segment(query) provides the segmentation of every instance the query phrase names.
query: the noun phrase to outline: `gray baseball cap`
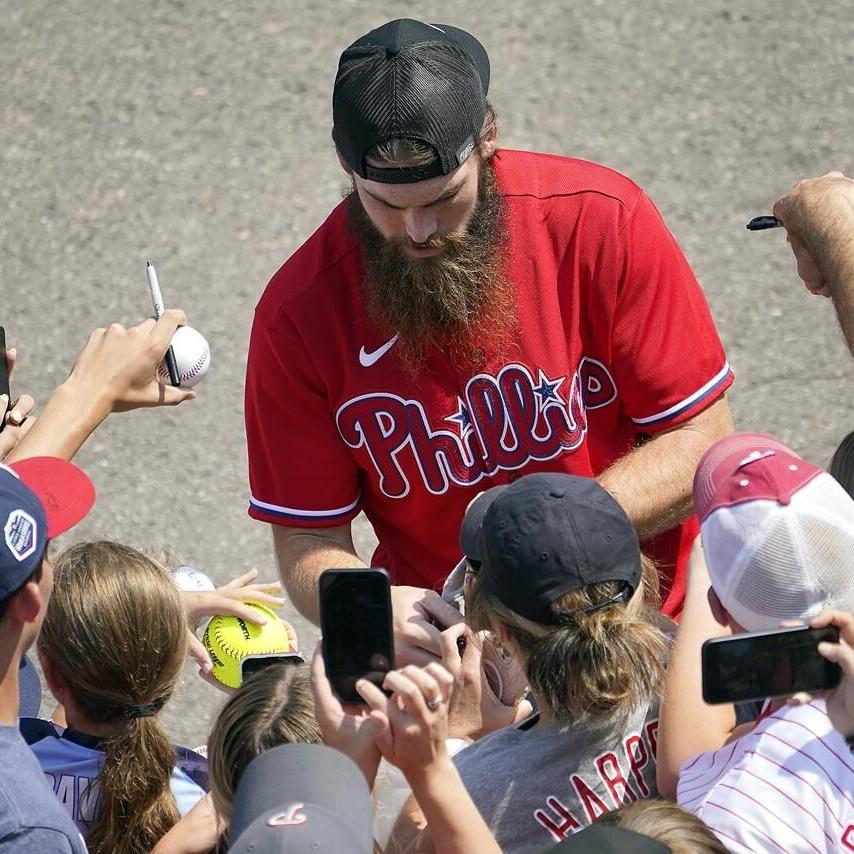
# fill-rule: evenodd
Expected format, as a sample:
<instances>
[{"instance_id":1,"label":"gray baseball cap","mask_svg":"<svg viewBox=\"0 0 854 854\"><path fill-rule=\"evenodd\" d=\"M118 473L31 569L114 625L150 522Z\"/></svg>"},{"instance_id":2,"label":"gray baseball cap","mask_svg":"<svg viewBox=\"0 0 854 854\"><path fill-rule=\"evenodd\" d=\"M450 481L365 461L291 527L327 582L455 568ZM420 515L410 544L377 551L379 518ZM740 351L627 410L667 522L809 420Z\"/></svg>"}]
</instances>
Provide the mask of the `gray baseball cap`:
<instances>
[{"instance_id":1,"label":"gray baseball cap","mask_svg":"<svg viewBox=\"0 0 854 854\"><path fill-rule=\"evenodd\" d=\"M272 749L260 755L248 765L239 782L234 800L230 836L234 841L229 848L229 854L321 854L346 851L355 854L371 854L373 849L371 795L364 776L351 759L335 749L318 744L287 744Z\"/></svg>"}]
</instances>

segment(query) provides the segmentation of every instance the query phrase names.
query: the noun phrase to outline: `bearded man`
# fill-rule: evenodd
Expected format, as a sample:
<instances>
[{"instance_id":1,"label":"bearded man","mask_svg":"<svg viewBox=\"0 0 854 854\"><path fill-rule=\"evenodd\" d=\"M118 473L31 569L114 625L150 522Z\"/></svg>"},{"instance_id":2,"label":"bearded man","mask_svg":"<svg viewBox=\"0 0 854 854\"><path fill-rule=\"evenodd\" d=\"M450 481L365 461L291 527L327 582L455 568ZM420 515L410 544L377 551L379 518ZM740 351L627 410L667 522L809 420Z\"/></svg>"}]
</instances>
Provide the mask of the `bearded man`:
<instances>
[{"instance_id":1,"label":"bearded man","mask_svg":"<svg viewBox=\"0 0 854 854\"><path fill-rule=\"evenodd\" d=\"M624 507L660 568L663 612L678 615L684 595L684 568L697 528L691 513L692 472L706 448L733 427L724 393L733 379L700 286L652 203L632 181L604 167L570 158L498 149L495 113L487 101L489 62L482 44L461 29L403 19L389 22L355 41L340 58L333 96L333 136L341 164L353 180L350 193L312 237L275 274L256 308L245 387L251 494L250 516L272 524L277 559L287 591L300 612L317 622L317 578L326 567L362 567L353 547L350 522L363 509L380 540L372 562L391 573L396 647L400 661L424 664L440 653L439 630L456 616L435 591L461 557L457 535L466 507L479 492L537 470L596 477Z\"/></svg>"}]
</instances>

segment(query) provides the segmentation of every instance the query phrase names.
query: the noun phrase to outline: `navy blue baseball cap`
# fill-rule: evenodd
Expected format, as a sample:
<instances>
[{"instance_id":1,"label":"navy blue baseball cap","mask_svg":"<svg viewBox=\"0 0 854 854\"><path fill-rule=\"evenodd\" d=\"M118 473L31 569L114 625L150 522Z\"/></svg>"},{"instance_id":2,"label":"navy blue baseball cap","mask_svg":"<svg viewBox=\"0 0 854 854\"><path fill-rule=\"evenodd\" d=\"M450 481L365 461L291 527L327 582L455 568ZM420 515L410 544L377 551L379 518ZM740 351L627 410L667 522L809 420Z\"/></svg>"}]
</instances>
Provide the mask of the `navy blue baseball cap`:
<instances>
[{"instance_id":1,"label":"navy blue baseball cap","mask_svg":"<svg viewBox=\"0 0 854 854\"><path fill-rule=\"evenodd\" d=\"M48 541L73 527L88 513L94 503L95 491L92 482L84 472L68 461L52 457L34 457L8 465L0 464L0 573L0 600L5 599L18 590L39 567Z\"/></svg>"},{"instance_id":2,"label":"navy blue baseball cap","mask_svg":"<svg viewBox=\"0 0 854 854\"><path fill-rule=\"evenodd\" d=\"M228 854L334 854L371 854L373 847L371 794L363 774L350 757L326 745L295 743L278 746L261 754L250 762L240 779L234 798L229 834L232 841Z\"/></svg>"},{"instance_id":3,"label":"navy blue baseball cap","mask_svg":"<svg viewBox=\"0 0 854 854\"><path fill-rule=\"evenodd\" d=\"M626 513L614 498L593 479L558 473L535 473L521 478L509 485L492 488L481 495L471 504L461 525L460 542L464 554L484 570L478 580L507 606L522 616L545 625L558 625L565 616L555 612L551 605L563 595L593 584L611 581L624 581L624 602L638 587L641 580L641 560L638 536Z\"/></svg>"}]
</instances>

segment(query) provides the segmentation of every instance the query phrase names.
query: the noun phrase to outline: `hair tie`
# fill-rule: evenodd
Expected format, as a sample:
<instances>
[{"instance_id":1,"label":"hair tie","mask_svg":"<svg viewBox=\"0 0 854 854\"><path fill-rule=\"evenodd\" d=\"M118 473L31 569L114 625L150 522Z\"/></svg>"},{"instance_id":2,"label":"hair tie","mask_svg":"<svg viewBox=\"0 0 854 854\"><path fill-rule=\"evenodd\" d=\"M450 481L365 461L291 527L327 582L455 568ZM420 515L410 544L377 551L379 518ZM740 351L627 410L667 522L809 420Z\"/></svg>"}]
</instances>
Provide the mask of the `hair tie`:
<instances>
[{"instance_id":1,"label":"hair tie","mask_svg":"<svg viewBox=\"0 0 854 854\"><path fill-rule=\"evenodd\" d=\"M151 703L145 704L137 704L126 707L122 713L125 718L132 719L155 716L164 704L164 700L158 700Z\"/></svg>"}]
</instances>

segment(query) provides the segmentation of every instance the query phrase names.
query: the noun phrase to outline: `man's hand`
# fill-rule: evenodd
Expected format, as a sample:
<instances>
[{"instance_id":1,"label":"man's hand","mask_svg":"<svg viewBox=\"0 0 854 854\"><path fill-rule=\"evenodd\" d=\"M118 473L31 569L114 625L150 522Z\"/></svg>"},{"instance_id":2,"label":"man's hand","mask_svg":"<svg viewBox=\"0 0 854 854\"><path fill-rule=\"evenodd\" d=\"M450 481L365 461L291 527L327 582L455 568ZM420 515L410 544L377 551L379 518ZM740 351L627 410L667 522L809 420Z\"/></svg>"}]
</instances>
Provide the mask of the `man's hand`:
<instances>
[{"instance_id":1,"label":"man's hand","mask_svg":"<svg viewBox=\"0 0 854 854\"><path fill-rule=\"evenodd\" d=\"M822 176L801 181L775 203L773 213L784 225L798 265L798 273L811 293L828 297L832 296L833 272L828 266L837 246L848 246L854 248L854 182L840 172L831 172Z\"/></svg>"},{"instance_id":2,"label":"man's hand","mask_svg":"<svg viewBox=\"0 0 854 854\"><path fill-rule=\"evenodd\" d=\"M9 406L9 401L6 395L0 395L0 413L5 413L4 420L4 427L0 434L0 462L6 457L34 424L35 420L30 414L34 407L34 400L29 394L22 395ZM16 349L10 347L5 354L8 374L11 378L17 359Z\"/></svg>"},{"instance_id":3,"label":"man's hand","mask_svg":"<svg viewBox=\"0 0 854 854\"><path fill-rule=\"evenodd\" d=\"M405 586L392 586L391 592L396 663L400 668L408 664L423 666L441 659L441 631L463 619L459 611L444 601L438 593L420 588Z\"/></svg>"},{"instance_id":4,"label":"man's hand","mask_svg":"<svg viewBox=\"0 0 854 854\"><path fill-rule=\"evenodd\" d=\"M107 407L109 412L127 411L135 408L177 404L195 397L195 392L158 382L157 372L178 326L186 324L186 316L180 310L166 310L158 320L150 319L127 329L118 324L94 330L85 346L78 356L66 383L74 387L85 401L96 401Z\"/></svg>"},{"instance_id":5,"label":"man's hand","mask_svg":"<svg viewBox=\"0 0 854 854\"><path fill-rule=\"evenodd\" d=\"M846 737L854 734L854 615L832 611L821 614L810 623L813 628L823 628L829 625L838 626L840 633L840 641L837 645L825 642L818 644L818 651L825 658L840 665L843 672L842 680L837 688L827 696L827 710L834 727Z\"/></svg>"},{"instance_id":6,"label":"man's hand","mask_svg":"<svg viewBox=\"0 0 854 854\"><path fill-rule=\"evenodd\" d=\"M284 606L285 600L275 595L282 588L278 582L258 584L251 583L257 576L257 570L252 569L213 591L182 591L181 595L187 615L189 654L199 666L201 677L206 678L212 672L212 663L209 655L203 644L196 636L195 631L204 618L219 615L228 615L238 617L255 624L262 625L267 622L267 618L257 610L246 604L248 602L258 602L276 609ZM219 683L211 682L217 687L221 687Z\"/></svg>"},{"instance_id":7,"label":"man's hand","mask_svg":"<svg viewBox=\"0 0 854 854\"><path fill-rule=\"evenodd\" d=\"M344 706L335 695L327 678L320 643L318 643L311 665L311 682L315 705L315 715L326 745L338 749L353 760L364 774L370 788L373 786L380 760L380 752L375 740L382 730L382 722L372 717L368 706L352 705Z\"/></svg>"}]
</instances>

